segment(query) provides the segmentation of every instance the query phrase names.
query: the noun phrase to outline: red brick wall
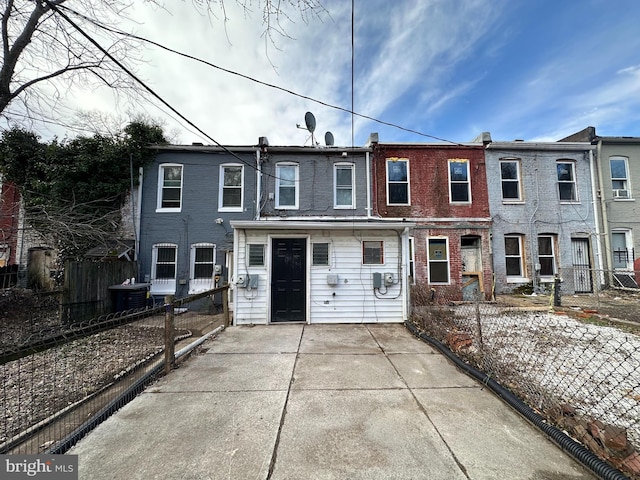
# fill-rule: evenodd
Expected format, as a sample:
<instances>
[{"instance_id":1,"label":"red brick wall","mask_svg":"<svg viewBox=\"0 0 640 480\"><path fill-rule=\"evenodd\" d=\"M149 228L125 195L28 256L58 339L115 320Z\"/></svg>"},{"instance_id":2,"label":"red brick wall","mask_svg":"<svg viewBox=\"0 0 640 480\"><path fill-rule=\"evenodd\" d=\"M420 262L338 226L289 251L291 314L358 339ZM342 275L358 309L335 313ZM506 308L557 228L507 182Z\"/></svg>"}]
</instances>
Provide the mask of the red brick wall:
<instances>
[{"instance_id":1,"label":"red brick wall","mask_svg":"<svg viewBox=\"0 0 640 480\"><path fill-rule=\"evenodd\" d=\"M374 212L383 217L412 219L417 224L412 233L414 238L415 280L418 285L435 289L438 299L461 300L463 282L461 240L464 235L479 237L482 266L482 283L485 299L490 299L492 295L492 260L490 256L490 218L485 165L484 150L482 146L416 145L395 145L386 144L374 146L373 165ZM386 158L409 158L410 206L388 206L386 195ZM427 237L443 236L448 238L449 254L450 280L448 285L429 284L428 272ZM449 200L449 159L465 159L469 161L469 174L471 185L471 204L452 204Z\"/></svg>"},{"instance_id":2,"label":"red brick wall","mask_svg":"<svg viewBox=\"0 0 640 480\"><path fill-rule=\"evenodd\" d=\"M374 200L377 213L384 217L410 218L423 217L447 218L456 217L489 217L489 207L483 146L478 146L388 145L376 145L373 152L374 180ZM409 159L410 198L411 206L388 206L386 195L386 159L391 157L404 158ZM453 204L449 203L448 159L460 158L469 160L469 169L471 185L471 204Z\"/></svg>"},{"instance_id":3,"label":"red brick wall","mask_svg":"<svg viewBox=\"0 0 640 480\"><path fill-rule=\"evenodd\" d=\"M16 253L18 230L20 196L17 187L13 184L9 183L5 183L1 185L0 204L0 242L7 245L10 249L9 265L16 263Z\"/></svg>"}]
</instances>

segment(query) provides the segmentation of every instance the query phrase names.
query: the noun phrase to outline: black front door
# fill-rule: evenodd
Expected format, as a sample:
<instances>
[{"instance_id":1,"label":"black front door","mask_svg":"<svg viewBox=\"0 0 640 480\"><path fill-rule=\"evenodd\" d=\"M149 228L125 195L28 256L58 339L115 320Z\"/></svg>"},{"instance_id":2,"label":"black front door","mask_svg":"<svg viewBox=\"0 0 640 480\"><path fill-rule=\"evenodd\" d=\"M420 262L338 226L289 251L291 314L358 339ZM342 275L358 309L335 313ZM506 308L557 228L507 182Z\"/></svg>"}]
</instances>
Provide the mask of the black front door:
<instances>
[{"instance_id":1,"label":"black front door","mask_svg":"<svg viewBox=\"0 0 640 480\"><path fill-rule=\"evenodd\" d=\"M272 249L271 322L306 322L306 238L282 238L272 240Z\"/></svg>"}]
</instances>

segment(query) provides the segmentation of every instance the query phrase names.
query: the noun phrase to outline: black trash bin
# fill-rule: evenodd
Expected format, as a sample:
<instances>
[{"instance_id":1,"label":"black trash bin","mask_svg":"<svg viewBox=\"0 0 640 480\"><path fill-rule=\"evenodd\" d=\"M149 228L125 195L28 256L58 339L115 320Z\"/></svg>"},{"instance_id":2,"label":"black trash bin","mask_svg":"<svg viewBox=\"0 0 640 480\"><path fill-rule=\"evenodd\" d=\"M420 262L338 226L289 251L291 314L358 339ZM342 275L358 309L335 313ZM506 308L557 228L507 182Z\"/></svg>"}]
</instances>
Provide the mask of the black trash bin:
<instances>
[{"instance_id":1,"label":"black trash bin","mask_svg":"<svg viewBox=\"0 0 640 480\"><path fill-rule=\"evenodd\" d=\"M137 283L139 284L119 285L113 285L108 288L111 292L112 306L112 312L118 312L126 310L142 308L146 307L147 294L150 284L148 283Z\"/></svg>"}]
</instances>

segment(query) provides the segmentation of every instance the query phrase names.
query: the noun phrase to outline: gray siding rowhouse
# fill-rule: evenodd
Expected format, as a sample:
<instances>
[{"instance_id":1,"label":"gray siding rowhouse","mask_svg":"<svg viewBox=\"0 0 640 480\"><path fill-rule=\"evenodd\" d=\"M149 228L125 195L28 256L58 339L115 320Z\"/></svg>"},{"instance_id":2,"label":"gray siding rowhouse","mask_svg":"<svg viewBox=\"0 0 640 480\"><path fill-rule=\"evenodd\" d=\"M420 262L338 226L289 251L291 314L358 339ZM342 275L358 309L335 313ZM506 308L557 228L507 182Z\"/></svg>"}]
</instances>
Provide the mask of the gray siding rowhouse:
<instances>
[{"instance_id":1,"label":"gray siding rowhouse","mask_svg":"<svg viewBox=\"0 0 640 480\"><path fill-rule=\"evenodd\" d=\"M613 286L637 288L640 281L640 206L638 202L640 195L640 137L595 137L597 147L598 185L601 213L601 221L605 246L605 269L619 272L608 279ZM621 273L635 271L630 277Z\"/></svg>"},{"instance_id":2,"label":"gray siding rowhouse","mask_svg":"<svg viewBox=\"0 0 640 480\"><path fill-rule=\"evenodd\" d=\"M493 221L492 230L492 246L496 293L510 293L522 286L531 286L534 292L548 291L557 275L561 280L563 293L590 292L594 289L593 269L601 264L592 176L594 147L584 142L558 143L494 142L487 146L485 153L490 210Z\"/></svg>"},{"instance_id":3,"label":"gray siding rowhouse","mask_svg":"<svg viewBox=\"0 0 640 480\"><path fill-rule=\"evenodd\" d=\"M228 147L228 151L221 147L171 145L155 147L157 154L153 162L144 168L142 175L140 201L139 247L140 281L151 283L151 293L155 301L160 301L165 294L172 294L179 298L215 287L215 275L220 273L220 281L225 281L232 275L233 233L230 220L250 220L256 215L256 156L258 147Z\"/></svg>"},{"instance_id":4,"label":"gray siding rowhouse","mask_svg":"<svg viewBox=\"0 0 640 480\"><path fill-rule=\"evenodd\" d=\"M637 289L640 284L640 223L640 207L637 200L640 195L639 181L640 177L640 137L597 136L595 127L590 126L561 140L561 142L569 142L573 141L588 142L596 146L595 157L595 180L599 210L598 217L603 247L602 266L609 273L601 277L608 286Z\"/></svg>"}]
</instances>

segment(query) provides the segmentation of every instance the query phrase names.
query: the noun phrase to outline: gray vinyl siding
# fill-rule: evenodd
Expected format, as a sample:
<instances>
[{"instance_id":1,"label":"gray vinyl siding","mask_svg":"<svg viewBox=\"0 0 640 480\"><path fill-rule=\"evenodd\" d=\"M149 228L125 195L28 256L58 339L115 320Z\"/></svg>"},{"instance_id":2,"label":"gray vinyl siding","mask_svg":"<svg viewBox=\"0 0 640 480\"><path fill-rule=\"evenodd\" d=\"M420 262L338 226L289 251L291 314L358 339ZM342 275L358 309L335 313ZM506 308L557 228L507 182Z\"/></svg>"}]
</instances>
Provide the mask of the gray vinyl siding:
<instances>
[{"instance_id":1,"label":"gray vinyl siding","mask_svg":"<svg viewBox=\"0 0 640 480\"><path fill-rule=\"evenodd\" d=\"M626 231L630 232L633 251L634 257L631 262L640 257L640 138L633 142L618 143L603 136L598 160L599 174L602 180L601 191L601 208L605 209L606 216L601 217L601 221L607 220L606 230L609 237L609 243L610 247L605 256L609 269L613 266L611 234L616 231ZM613 197L610 164L609 159L612 157L622 157L627 159L629 197L624 199Z\"/></svg>"}]
</instances>

